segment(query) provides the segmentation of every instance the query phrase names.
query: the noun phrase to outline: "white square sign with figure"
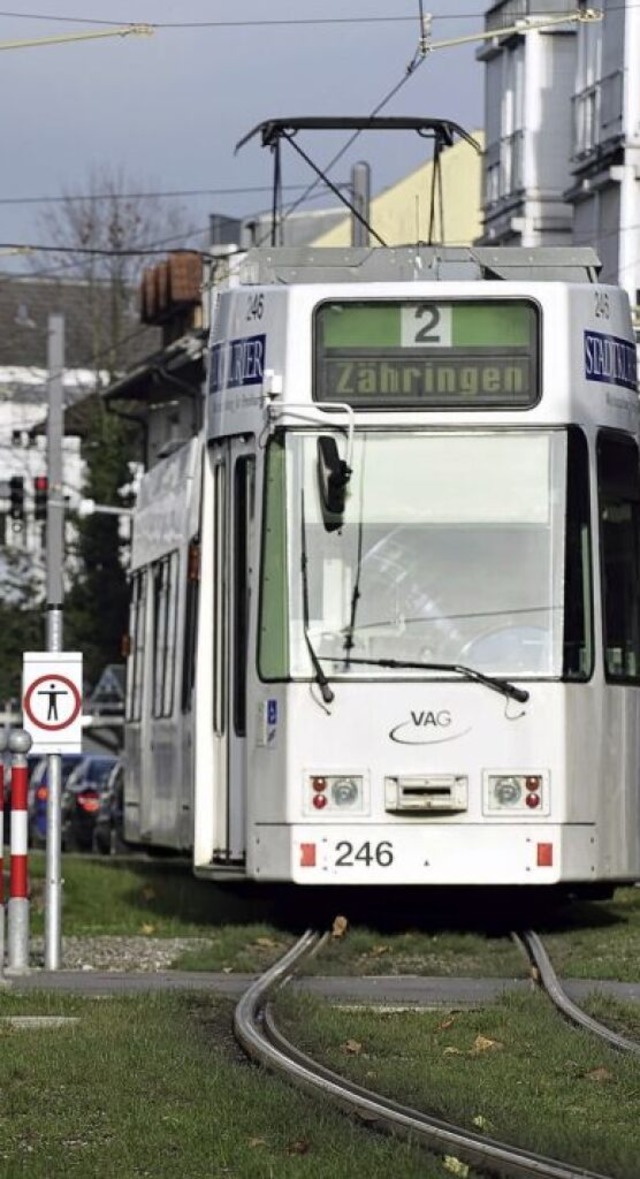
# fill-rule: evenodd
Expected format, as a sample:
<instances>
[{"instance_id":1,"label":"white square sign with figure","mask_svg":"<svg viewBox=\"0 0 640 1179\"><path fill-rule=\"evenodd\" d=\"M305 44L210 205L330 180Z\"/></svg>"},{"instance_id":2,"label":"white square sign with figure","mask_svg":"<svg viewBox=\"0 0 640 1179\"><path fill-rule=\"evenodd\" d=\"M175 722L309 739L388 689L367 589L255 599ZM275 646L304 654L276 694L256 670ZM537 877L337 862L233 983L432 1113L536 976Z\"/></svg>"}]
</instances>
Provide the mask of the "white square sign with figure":
<instances>
[{"instance_id":1,"label":"white square sign with figure","mask_svg":"<svg viewBox=\"0 0 640 1179\"><path fill-rule=\"evenodd\" d=\"M82 752L82 654L78 652L25 652L23 656L23 695L22 699L23 727L30 735L33 743L31 753L67 753Z\"/></svg>"}]
</instances>

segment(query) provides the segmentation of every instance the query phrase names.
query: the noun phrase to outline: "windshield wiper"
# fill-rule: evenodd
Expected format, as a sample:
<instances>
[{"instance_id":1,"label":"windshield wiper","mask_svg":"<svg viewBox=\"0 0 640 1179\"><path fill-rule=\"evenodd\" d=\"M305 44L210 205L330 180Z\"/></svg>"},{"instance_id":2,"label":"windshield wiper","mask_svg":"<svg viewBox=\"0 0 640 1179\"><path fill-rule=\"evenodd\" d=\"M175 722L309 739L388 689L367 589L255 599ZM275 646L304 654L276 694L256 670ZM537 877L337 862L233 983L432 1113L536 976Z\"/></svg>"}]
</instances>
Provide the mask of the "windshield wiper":
<instances>
[{"instance_id":1,"label":"windshield wiper","mask_svg":"<svg viewBox=\"0 0 640 1179\"><path fill-rule=\"evenodd\" d=\"M511 699L524 703L529 699L529 692L516 686L509 681L486 675L463 664L418 662L379 658L349 658L350 665L366 665L394 669L423 670L447 672L453 672L467 679L481 684Z\"/></svg>"},{"instance_id":2,"label":"windshield wiper","mask_svg":"<svg viewBox=\"0 0 640 1179\"><path fill-rule=\"evenodd\" d=\"M309 601L308 568L304 496L304 489L301 493L301 568L303 619L303 632L310 659L315 672L315 677L320 689L323 701L329 705L334 699L334 693L330 686L328 679L322 668L320 661L314 648L309 633Z\"/></svg>"}]
</instances>

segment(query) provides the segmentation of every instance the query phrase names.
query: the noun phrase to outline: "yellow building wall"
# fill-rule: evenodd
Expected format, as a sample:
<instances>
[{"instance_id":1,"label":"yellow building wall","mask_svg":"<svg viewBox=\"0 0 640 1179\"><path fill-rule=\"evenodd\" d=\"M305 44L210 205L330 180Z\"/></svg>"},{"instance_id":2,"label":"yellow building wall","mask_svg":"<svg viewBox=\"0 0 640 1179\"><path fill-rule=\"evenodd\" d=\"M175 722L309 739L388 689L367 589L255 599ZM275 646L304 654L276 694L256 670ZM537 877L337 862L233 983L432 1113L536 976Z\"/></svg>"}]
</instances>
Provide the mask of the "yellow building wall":
<instances>
[{"instance_id":1,"label":"yellow building wall","mask_svg":"<svg viewBox=\"0 0 640 1179\"><path fill-rule=\"evenodd\" d=\"M442 202L436 186L434 244L457 245L470 245L481 235L481 155L467 142L461 140L441 153ZM405 245L428 241L431 212L431 197L433 178L433 162L429 161L370 201L370 224L388 246ZM347 215L344 220L309 244L322 247L343 247L351 245L351 216ZM476 130L472 137L484 148L484 134ZM440 219L440 208L443 212L443 226ZM372 238L371 245L379 244Z\"/></svg>"}]
</instances>

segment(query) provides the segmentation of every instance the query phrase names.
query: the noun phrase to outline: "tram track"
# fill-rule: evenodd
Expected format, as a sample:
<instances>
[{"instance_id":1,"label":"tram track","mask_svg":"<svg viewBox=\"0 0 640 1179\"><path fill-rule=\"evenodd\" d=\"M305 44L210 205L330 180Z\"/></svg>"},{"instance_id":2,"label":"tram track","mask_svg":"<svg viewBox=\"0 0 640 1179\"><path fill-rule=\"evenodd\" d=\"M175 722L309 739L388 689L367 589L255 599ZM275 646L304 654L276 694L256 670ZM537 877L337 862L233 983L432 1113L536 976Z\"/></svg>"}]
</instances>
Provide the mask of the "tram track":
<instances>
[{"instance_id":1,"label":"tram track","mask_svg":"<svg viewBox=\"0 0 640 1179\"><path fill-rule=\"evenodd\" d=\"M308 959L320 949L324 938L318 931L308 929L291 949L248 988L235 1008L233 1033L247 1055L265 1067L283 1075L296 1086L328 1098L370 1128L410 1138L436 1154L451 1156L484 1173L509 1179L608 1179L603 1175L495 1140L393 1100L345 1078L315 1060L290 1041L277 1026L271 1000L273 995L290 981ZM550 995L563 1012L593 1032L624 1050L640 1052L640 1046L617 1035L590 1018L570 1001L560 987L539 938L530 930L518 935L529 957L533 955L541 984L546 989L550 983Z\"/></svg>"},{"instance_id":2,"label":"tram track","mask_svg":"<svg viewBox=\"0 0 640 1179\"><path fill-rule=\"evenodd\" d=\"M534 972L534 977L552 1002L565 1018L588 1031L609 1044L618 1051L640 1056L640 1043L617 1033L592 1017L570 999L558 979L539 935L532 930L513 932L512 936L530 962Z\"/></svg>"}]
</instances>

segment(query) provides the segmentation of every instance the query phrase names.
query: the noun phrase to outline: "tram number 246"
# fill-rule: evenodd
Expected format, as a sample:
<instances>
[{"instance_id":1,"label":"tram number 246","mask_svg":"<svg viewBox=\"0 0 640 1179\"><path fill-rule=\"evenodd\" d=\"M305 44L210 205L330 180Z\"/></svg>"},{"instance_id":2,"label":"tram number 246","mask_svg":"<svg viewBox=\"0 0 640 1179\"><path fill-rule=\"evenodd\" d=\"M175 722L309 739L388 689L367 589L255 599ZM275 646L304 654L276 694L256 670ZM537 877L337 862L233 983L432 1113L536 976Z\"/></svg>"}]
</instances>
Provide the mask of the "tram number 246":
<instances>
[{"instance_id":1,"label":"tram number 246","mask_svg":"<svg viewBox=\"0 0 640 1179\"><path fill-rule=\"evenodd\" d=\"M358 846L353 844L349 841L344 840L337 843L335 848L336 854L335 867L353 868L363 865L367 867L376 866L383 868L391 866L394 860L393 845L388 841L373 843L366 841Z\"/></svg>"}]
</instances>

